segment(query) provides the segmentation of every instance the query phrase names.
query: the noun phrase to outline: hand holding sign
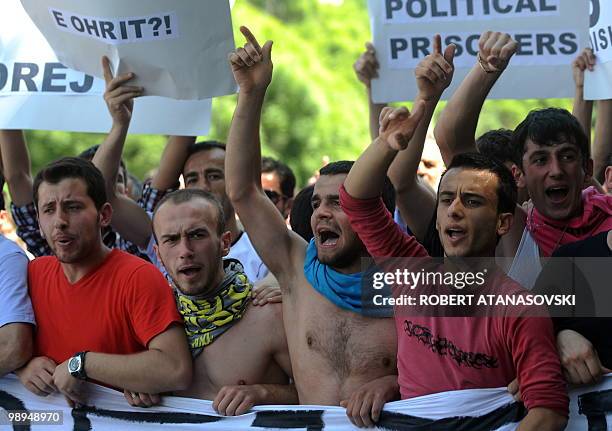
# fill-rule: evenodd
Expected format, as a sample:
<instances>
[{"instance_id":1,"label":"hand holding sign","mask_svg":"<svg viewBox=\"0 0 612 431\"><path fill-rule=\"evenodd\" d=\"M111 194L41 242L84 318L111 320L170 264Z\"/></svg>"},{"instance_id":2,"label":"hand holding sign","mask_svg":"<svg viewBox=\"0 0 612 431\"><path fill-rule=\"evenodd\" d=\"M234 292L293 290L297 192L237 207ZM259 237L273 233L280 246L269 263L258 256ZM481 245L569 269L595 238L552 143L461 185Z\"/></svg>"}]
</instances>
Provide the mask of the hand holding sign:
<instances>
[{"instance_id":1,"label":"hand holding sign","mask_svg":"<svg viewBox=\"0 0 612 431\"><path fill-rule=\"evenodd\" d=\"M144 90L142 87L123 85L132 79L136 76L132 73L123 74L113 78L109 60L105 55L102 59L103 72L106 85L106 90L104 94L104 99L113 120L114 125L127 127L131 119L133 108L133 98L142 95Z\"/></svg>"},{"instance_id":2,"label":"hand holding sign","mask_svg":"<svg viewBox=\"0 0 612 431\"><path fill-rule=\"evenodd\" d=\"M379 64L376 56L376 52L374 47L369 41L366 45L366 50L354 64L354 70L359 80L368 88L370 88L372 79L378 78L378 74Z\"/></svg>"},{"instance_id":3,"label":"hand holding sign","mask_svg":"<svg viewBox=\"0 0 612 431\"><path fill-rule=\"evenodd\" d=\"M272 78L273 65L271 59L272 41L267 41L262 49L255 37L247 27L241 26L240 31L246 37L247 42L243 48L239 48L229 55L229 59L234 77L240 88L240 93L260 92L264 92L270 83Z\"/></svg>"},{"instance_id":4,"label":"hand holding sign","mask_svg":"<svg viewBox=\"0 0 612 431\"><path fill-rule=\"evenodd\" d=\"M584 87L584 73L586 69L593 71L595 66L596 58L591 48L585 48L577 58L573 61L572 66L573 76L576 87Z\"/></svg>"},{"instance_id":5,"label":"hand holding sign","mask_svg":"<svg viewBox=\"0 0 612 431\"><path fill-rule=\"evenodd\" d=\"M380 117L379 139L386 143L390 148L399 151L404 150L407 146L420 122L424 113L425 101L418 101L414 103L412 115L406 107L397 108L385 107L382 111Z\"/></svg>"},{"instance_id":6,"label":"hand holding sign","mask_svg":"<svg viewBox=\"0 0 612 431\"><path fill-rule=\"evenodd\" d=\"M447 46L443 55L441 48L441 36L438 34L433 37L433 52L424 58L415 69L415 74L420 98L427 101L439 98L444 91L451 83L454 73L454 67L453 62L456 49L456 45L452 44Z\"/></svg>"},{"instance_id":7,"label":"hand holding sign","mask_svg":"<svg viewBox=\"0 0 612 431\"><path fill-rule=\"evenodd\" d=\"M516 53L518 46L517 42L508 34L504 33L487 31L482 34L479 40L479 50L478 55L479 61L484 70L489 73L498 72L502 72L507 66L512 56Z\"/></svg>"}]
</instances>

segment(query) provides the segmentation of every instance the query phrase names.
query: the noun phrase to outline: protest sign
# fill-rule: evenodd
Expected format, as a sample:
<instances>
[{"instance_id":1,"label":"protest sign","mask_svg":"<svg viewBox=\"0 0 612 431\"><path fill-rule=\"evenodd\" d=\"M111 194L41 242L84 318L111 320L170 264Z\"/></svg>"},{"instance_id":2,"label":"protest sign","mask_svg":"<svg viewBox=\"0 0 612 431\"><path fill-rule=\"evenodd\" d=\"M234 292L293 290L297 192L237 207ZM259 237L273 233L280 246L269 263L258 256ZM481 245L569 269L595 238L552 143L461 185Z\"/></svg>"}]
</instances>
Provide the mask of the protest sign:
<instances>
[{"instance_id":1,"label":"protest sign","mask_svg":"<svg viewBox=\"0 0 612 431\"><path fill-rule=\"evenodd\" d=\"M574 96L574 87L570 65L573 60L588 43L588 0L368 0L373 39L380 65L379 78L372 82L372 92L375 103L413 100L417 91L414 76L414 69L423 58L431 52L433 34L441 33L443 47L453 42L457 47L454 64L456 68L453 82L442 98L448 98L457 87L475 63L480 35L488 30L509 33L518 43L518 49L509 66L510 70L503 75L490 94L490 98L545 98Z\"/></svg>"},{"instance_id":2,"label":"protest sign","mask_svg":"<svg viewBox=\"0 0 612 431\"><path fill-rule=\"evenodd\" d=\"M591 0L590 32L589 32L591 47L596 57L596 65L594 71L586 71L585 76L584 98L587 100L603 100L612 98L612 5L610 1L596 0Z\"/></svg>"},{"instance_id":3,"label":"protest sign","mask_svg":"<svg viewBox=\"0 0 612 431\"><path fill-rule=\"evenodd\" d=\"M2 0L0 17L0 128L57 130L107 133L111 126L111 119L103 99L104 81L67 68L60 63L44 38L28 17L18 0ZM158 97L144 97L136 99L130 132L137 133L187 135L206 135L209 129L211 110L211 100L191 101L181 101Z\"/></svg>"},{"instance_id":4,"label":"protest sign","mask_svg":"<svg viewBox=\"0 0 612 431\"><path fill-rule=\"evenodd\" d=\"M186 100L205 99L235 93L237 88L226 55L234 49L234 45L229 2L225 0L149 0L145 2L128 2L121 0L21 0L24 8L45 37L62 63L69 67L94 76L103 77L99 59L104 55L109 57L115 74L133 72L137 75L134 83L145 87L148 95L160 96Z\"/></svg>"},{"instance_id":5,"label":"protest sign","mask_svg":"<svg viewBox=\"0 0 612 431\"><path fill-rule=\"evenodd\" d=\"M61 394L55 393L45 397L35 395L27 390L13 374L0 378L0 427L10 425L9 418L18 428L29 418L31 427L22 429L44 430L97 431L121 429L164 430L220 430L255 429L330 430L339 431L360 429L351 424L343 408L333 406L285 405L256 406L246 414L234 417L219 416L213 409L210 401L164 396L161 405L148 408L137 408L129 406L122 393L107 388L87 383L87 405L79 408L70 408ZM377 429L407 430L422 429L468 429L472 431L514 431L526 413L522 405L515 403L505 387L444 392L385 404ZM570 416L566 431L582 431L590 429L612 429L612 375L608 375L600 383L570 390ZM589 424L595 424L598 428L589 428Z\"/></svg>"}]
</instances>

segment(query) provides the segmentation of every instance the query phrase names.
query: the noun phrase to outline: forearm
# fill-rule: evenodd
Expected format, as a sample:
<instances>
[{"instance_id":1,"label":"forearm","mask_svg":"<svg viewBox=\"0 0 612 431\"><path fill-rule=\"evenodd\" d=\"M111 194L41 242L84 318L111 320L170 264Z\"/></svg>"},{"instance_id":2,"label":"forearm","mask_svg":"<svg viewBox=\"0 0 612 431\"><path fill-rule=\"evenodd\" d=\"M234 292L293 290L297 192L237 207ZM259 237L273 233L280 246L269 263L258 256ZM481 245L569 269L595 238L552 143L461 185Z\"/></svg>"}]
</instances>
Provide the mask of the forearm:
<instances>
[{"instance_id":1,"label":"forearm","mask_svg":"<svg viewBox=\"0 0 612 431\"><path fill-rule=\"evenodd\" d=\"M593 102L584 100L584 90L582 86L577 86L575 92L575 96L573 102L573 107L572 114L576 117L583 128L587 136L589 143L591 138L591 126L592 120Z\"/></svg>"},{"instance_id":2,"label":"forearm","mask_svg":"<svg viewBox=\"0 0 612 431\"><path fill-rule=\"evenodd\" d=\"M195 142L196 138L188 136L170 136L161 156L160 163L158 171L154 177L151 184L153 188L165 191L174 187L178 180L182 172L187 157L189 146Z\"/></svg>"},{"instance_id":3,"label":"forearm","mask_svg":"<svg viewBox=\"0 0 612 431\"><path fill-rule=\"evenodd\" d=\"M17 206L22 206L31 203L33 199L31 171L30 164L30 160L26 145L25 136L21 130L0 130L0 149L3 159L3 171L9 190L13 204Z\"/></svg>"},{"instance_id":4,"label":"forearm","mask_svg":"<svg viewBox=\"0 0 612 431\"><path fill-rule=\"evenodd\" d=\"M369 124L370 136L372 141L378 137L379 131L379 120L382 109L388 105L384 104L378 104L372 101L371 89L369 86L367 89L368 96L369 114Z\"/></svg>"},{"instance_id":5,"label":"forearm","mask_svg":"<svg viewBox=\"0 0 612 431\"><path fill-rule=\"evenodd\" d=\"M140 353L128 355L122 355L88 352L86 356L85 369L88 378L119 388L135 392L154 393L160 393L187 389L191 379L191 362L187 368L181 361L162 351L152 349Z\"/></svg>"},{"instance_id":6,"label":"forearm","mask_svg":"<svg viewBox=\"0 0 612 431\"><path fill-rule=\"evenodd\" d=\"M115 195L116 182L124 146L127 135L129 124L124 125L113 123L112 128L94 155L92 162L101 172L105 180L107 194L111 197Z\"/></svg>"},{"instance_id":7,"label":"forearm","mask_svg":"<svg viewBox=\"0 0 612 431\"><path fill-rule=\"evenodd\" d=\"M386 173L398 152L392 149L385 143L379 137L367 148L357 160L351 169L344 183L345 188L349 195L357 199L367 199L379 196L383 190Z\"/></svg>"},{"instance_id":8,"label":"forearm","mask_svg":"<svg viewBox=\"0 0 612 431\"><path fill-rule=\"evenodd\" d=\"M592 154L594 165L594 171L593 175L601 184L605 181L604 176L607 158L612 154L612 100L603 100L598 102L597 107L598 111L595 138Z\"/></svg>"},{"instance_id":9,"label":"forearm","mask_svg":"<svg viewBox=\"0 0 612 431\"><path fill-rule=\"evenodd\" d=\"M0 328L0 377L23 366L32 358L32 325L24 323L15 323L6 325Z\"/></svg>"},{"instance_id":10,"label":"forearm","mask_svg":"<svg viewBox=\"0 0 612 431\"><path fill-rule=\"evenodd\" d=\"M475 151L475 134L480 113L485 100L497 80L501 76L501 72L486 73L478 63L476 63L449 101L441 114L434 131L436 140L441 152L444 163L448 166L456 154Z\"/></svg>"},{"instance_id":11,"label":"forearm","mask_svg":"<svg viewBox=\"0 0 612 431\"><path fill-rule=\"evenodd\" d=\"M239 93L238 102L230 128L226 156L226 181L228 194L233 202L238 201L254 190L261 188L261 153L259 131L262 107L266 91L243 94Z\"/></svg>"},{"instance_id":12,"label":"forearm","mask_svg":"<svg viewBox=\"0 0 612 431\"><path fill-rule=\"evenodd\" d=\"M545 408L534 408L529 410L528 414L520 423L516 431L559 431L564 429L567 423L567 418L553 410Z\"/></svg>"}]
</instances>

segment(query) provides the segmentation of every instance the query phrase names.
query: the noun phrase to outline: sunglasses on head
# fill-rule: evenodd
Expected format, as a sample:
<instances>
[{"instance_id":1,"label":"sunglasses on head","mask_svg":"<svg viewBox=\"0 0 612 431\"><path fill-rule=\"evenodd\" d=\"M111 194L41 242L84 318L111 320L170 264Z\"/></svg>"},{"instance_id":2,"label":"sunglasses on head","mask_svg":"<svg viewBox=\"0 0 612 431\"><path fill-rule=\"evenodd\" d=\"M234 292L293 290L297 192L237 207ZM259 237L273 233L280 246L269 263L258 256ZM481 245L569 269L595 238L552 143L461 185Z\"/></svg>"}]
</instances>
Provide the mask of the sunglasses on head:
<instances>
[{"instance_id":1,"label":"sunglasses on head","mask_svg":"<svg viewBox=\"0 0 612 431\"><path fill-rule=\"evenodd\" d=\"M284 198L284 196L272 190L264 189L264 192L269 199L275 204L277 204L280 200Z\"/></svg>"}]
</instances>

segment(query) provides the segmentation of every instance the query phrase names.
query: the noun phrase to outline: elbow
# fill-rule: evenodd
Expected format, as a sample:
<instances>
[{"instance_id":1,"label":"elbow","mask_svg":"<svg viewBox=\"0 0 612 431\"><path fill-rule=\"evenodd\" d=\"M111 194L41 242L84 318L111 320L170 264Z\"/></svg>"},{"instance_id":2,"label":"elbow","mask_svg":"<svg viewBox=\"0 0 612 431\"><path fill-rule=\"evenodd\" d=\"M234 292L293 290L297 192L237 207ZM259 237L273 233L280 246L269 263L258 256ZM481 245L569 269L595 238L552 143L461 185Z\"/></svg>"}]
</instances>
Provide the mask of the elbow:
<instances>
[{"instance_id":1,"label":"elbow","mask_svg":"<svg viewBox=\"0 0 612 431\"><path fill-rule=\"evenodd\" d=\"M185 359L187 360L182 360L177 364L173 378L173 386L172 390L176 391L180 391L185 390L190 387L193 377L193 367L191 357Z\"/></svg>"},{"instance_id":2,"label":"elbow","mask_svg":"<svg viewBox=\"0 0 612 431\"><path fill-rule=\"evenodd\" d=\"M5 169L4 175L6 183L10 186L12 185L27 184L31 185L33 181L32 177L28 171L20 170L14 171L10 169Z\"/></svg>"},{"instance_id":3,"label":"elbow","mask_svg":"<svg viewBox=\"0 0 612 431\"><path fill-rule=\"evenodd\" d=\"M4 370L7 372L11 372L22 367L31 359L33 351L31 338L27 337L21 337L21 339L0 346L0 369Z\"/></svg>"}]
</instances>

